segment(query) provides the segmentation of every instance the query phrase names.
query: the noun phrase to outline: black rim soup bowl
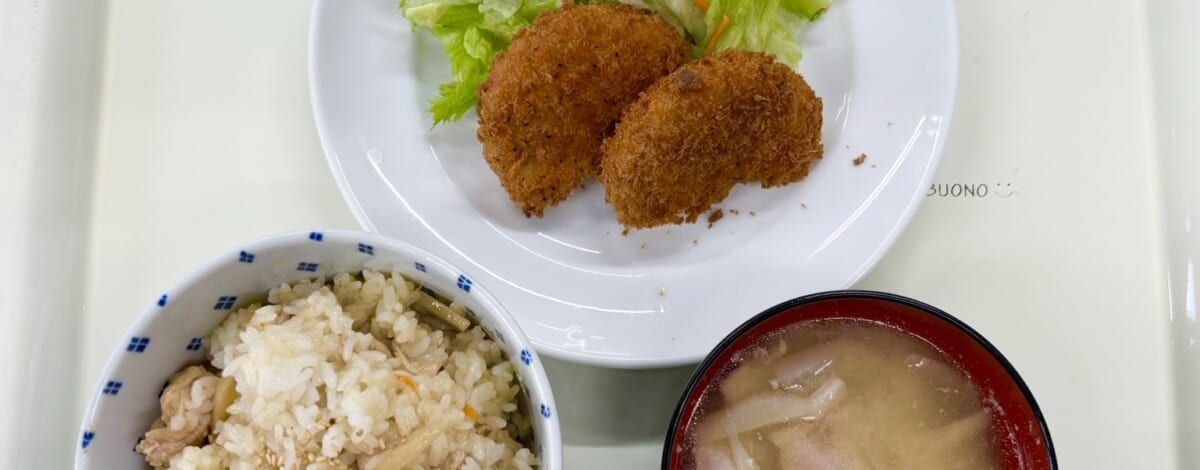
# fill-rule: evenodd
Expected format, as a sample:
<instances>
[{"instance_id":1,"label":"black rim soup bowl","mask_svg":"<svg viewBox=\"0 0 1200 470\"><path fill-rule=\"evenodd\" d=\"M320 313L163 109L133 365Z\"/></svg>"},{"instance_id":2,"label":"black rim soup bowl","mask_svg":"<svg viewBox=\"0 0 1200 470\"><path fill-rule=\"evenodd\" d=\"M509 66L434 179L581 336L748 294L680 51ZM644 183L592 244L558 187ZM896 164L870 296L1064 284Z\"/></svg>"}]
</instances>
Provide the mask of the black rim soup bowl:
<instances>
[{"instance_id":1,"label":"black rim soup bowl","mask_svg":"<svg viewBox=\"0 0 1200 470\"><path fill-rule=\"evenodd\" d=\"M709 387L719 383L731 369L727 366L739 352L782 329L804 323L834 320L863 321L886 325L930 344L948 361L967 374L990 411L1000 467L1007 470L1034 470L1057 469L1056 459L1048 427L1035 399L1015 369L996 348L977 332L950 314L924 303L898 295L868 291L833 291L800 297L772 307L745 322L724 338L700 364L692 376L674 413L666 437L661 468L672 470L689 468L694 464L685 433L691 421L697 418L702 396Z\"/></svg>"}]
</instances>

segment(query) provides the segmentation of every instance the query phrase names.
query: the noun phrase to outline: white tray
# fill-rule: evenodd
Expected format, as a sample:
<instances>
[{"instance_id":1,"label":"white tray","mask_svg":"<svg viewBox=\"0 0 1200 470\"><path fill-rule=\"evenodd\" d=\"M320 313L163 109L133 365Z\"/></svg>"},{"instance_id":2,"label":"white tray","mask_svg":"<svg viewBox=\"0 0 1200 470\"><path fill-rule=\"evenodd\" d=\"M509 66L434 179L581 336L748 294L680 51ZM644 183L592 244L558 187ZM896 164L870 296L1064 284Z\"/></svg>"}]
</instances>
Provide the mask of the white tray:
<instances>
[{"instance_id":1,"label":"white tray","mask_svg":"<svg viewBox=\"0 0 1200 470\"><path fill-rule=\"evenodd\" d=\"M1200 211L1200 196L1189 187L1200 178L1200 92L1200 32L1200 3L1178 0L1013 1L959 1L962 60L959 101L946 157L930 197L893 250L860 286L918 297L955 313L991 339L1022 372L1047 417L1063 469L1200 468L1200 410L1190 402L1200 391L1200 349L1193 266L1200 244L1187 222ZM309 2L277 0L59 2L0 0L0 245L6 248L0 275L0 313L9 332L0 345L1 371L10 383L0 389L0 468L68 468L78 437L77 419L106 356L135 315L168 283L215 253L257 236L290 229L355 226L321 157L309 107L304 61ZM564 426L568 469L656 468L666 421L689 370L615 371L550 362Z\"/></svg>"}]
</instances>

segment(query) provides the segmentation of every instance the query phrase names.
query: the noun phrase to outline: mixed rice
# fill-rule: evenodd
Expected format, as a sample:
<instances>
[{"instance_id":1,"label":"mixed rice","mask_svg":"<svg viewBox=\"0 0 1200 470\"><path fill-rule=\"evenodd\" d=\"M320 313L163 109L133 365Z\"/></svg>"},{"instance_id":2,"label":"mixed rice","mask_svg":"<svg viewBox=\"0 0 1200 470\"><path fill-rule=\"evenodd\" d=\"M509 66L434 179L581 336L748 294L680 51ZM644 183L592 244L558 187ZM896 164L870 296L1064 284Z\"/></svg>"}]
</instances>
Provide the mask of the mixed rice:
<instances>
[{"instance_id":1,"label":"mixed rice","mask_svg":"<svg viewBox=\"0 0 1200 470\"><path fill-rule=\"evenodd\" d=\"M269 291L266 305L250 305L231 314L207 339L209 364L185 368L174 376L160 399L163 413L137 448L155 468L186 469L247 469L270 468L316 470L349 469L530 469L538 466L530 447L532 432L513 367L505 358L499 344L487 338L479 326L465 322L464 307L435 300L401 275L364 271L360 275L338 274L328 283L322 279L286 284Z\"/></svg>"}]
</instances>

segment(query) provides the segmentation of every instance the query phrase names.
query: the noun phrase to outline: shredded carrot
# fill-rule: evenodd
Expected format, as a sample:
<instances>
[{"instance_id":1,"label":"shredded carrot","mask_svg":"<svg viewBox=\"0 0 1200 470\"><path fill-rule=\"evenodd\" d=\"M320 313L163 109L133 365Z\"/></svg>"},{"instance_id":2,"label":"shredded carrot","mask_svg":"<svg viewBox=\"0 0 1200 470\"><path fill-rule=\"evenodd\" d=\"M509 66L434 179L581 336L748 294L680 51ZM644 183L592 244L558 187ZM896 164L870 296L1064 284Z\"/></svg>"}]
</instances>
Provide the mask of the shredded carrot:
<instances>
[{"instance_id":1,"label":"shredded carrot","mask_svg":"<svg viewBox=\"0 0 1200 470\"><path fill-rule=\"evenodd\" d=\"M722 20L720 24L710 39L706 47L703 55L707 56L711 54L714 50L718 40L728 26L730 20L727 15L723 15Z\"/></svg>"},{"instance_id":2,"label":"shredded carrot","mask_svg":"<svg viewBox=\"0 0 1200 470\"><path fill-rule=\"evenodd\" d=\"M463 410L466 416L474 422L478 422L478 414L477 410L469 404L464 404Z\"/></svg>"},{"instance_id":3,"label":"shredded carrot","mask_svg":"<svg viewBox=\"0 0 1200 470\"><path fill-rule=\"evenodd\" d=\"M702 11L707 12L709 8L709 3L705 0L694 0L694 2Z\"/></svg>"},{"instance_id":4,"label":"shredded carrot","mask_svg":"<svg viewBox=\"0 0 1200 470\"><path fill-rule=\"evenodd\" d=\"M418 384L413 377L407 375L399 372L394 372L395 376L404 383L415 390L418 388Z\"/></svg>"}]
</instances>

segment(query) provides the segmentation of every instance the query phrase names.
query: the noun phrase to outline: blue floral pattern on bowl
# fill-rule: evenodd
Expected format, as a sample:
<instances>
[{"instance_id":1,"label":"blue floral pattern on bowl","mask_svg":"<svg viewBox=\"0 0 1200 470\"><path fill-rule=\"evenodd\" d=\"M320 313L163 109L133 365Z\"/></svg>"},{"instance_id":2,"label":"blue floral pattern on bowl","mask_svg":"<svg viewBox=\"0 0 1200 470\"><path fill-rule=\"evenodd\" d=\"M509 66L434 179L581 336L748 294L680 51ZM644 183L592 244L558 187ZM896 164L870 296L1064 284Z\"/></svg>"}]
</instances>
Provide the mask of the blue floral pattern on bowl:
<instances>
[{"instance_id":1,"label":"blue floral pattern on bowl","mask_svg":"<svg viewBox=\"0 0 1200 470\"><path fill-rule=\"evenodd\" d=\"M123 383L119 381L109 380L102 389L102 393L106 395L118 395L120 391L123 386Z\"/></svg>"},{"instance_id":2,"label":"blue floral pattern on bowl","mask_svg":"<svg viewBox=\"0 0 1200 470\"><path fill-rule=\"evenodd\" d=\"M151 340L149 337L145 337L134 336L130 340L126 350L127 352L142 353L148 348Z\"/></svg>"},{"instance_id":3,"label":"blue floral pattern on bowl","mask_svg":"<svg viewBox=\"0 0 1200 470\"><path fill-rule=\"evenodd\" d=\"M236 302L238 298L236 295L228 295L226 296L220 296L217 301L213 308L217 310L231 310Z\"/></svg>"}]
</instances>

